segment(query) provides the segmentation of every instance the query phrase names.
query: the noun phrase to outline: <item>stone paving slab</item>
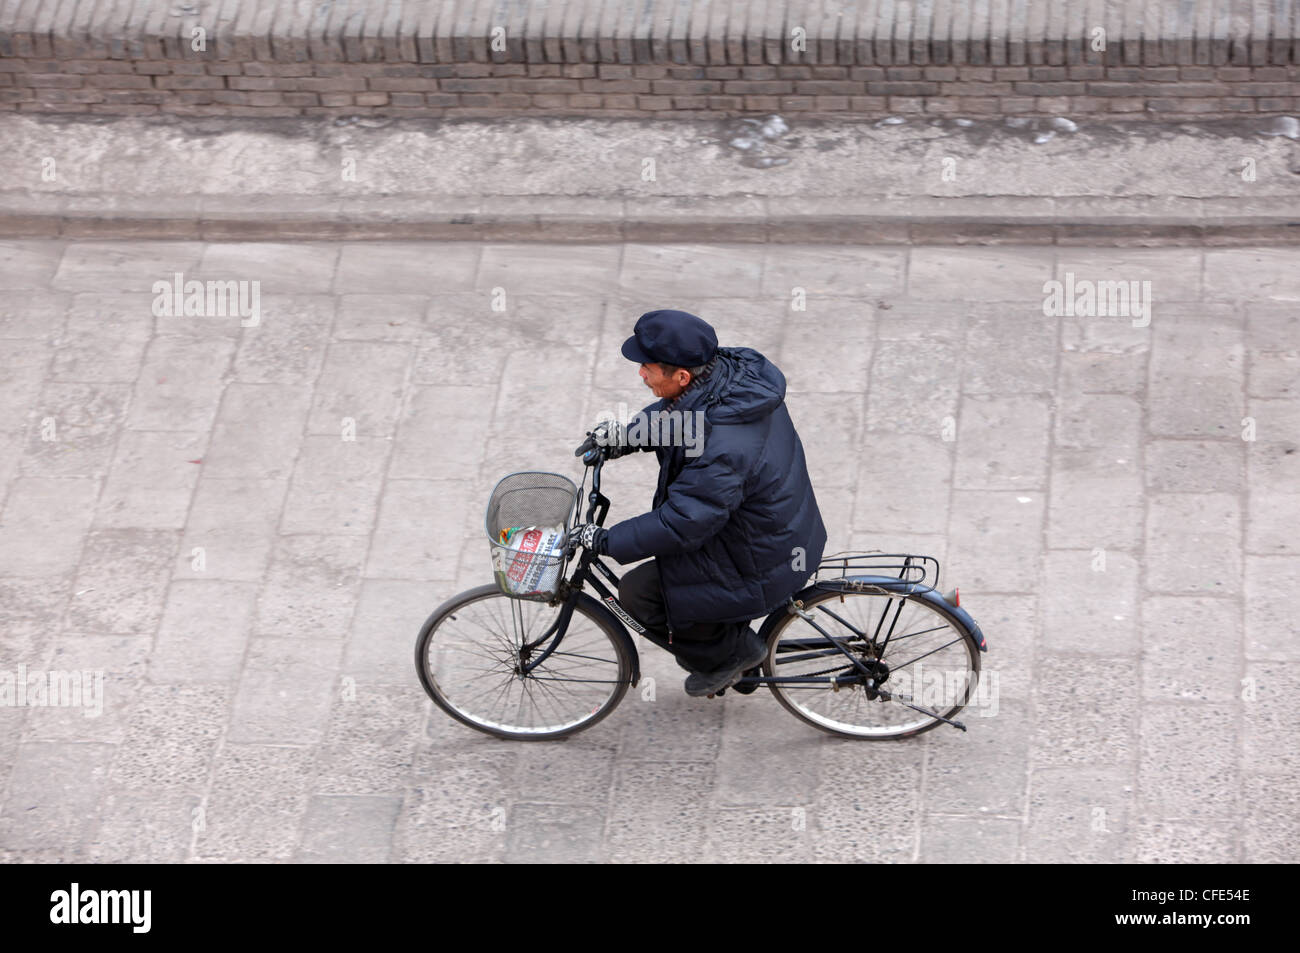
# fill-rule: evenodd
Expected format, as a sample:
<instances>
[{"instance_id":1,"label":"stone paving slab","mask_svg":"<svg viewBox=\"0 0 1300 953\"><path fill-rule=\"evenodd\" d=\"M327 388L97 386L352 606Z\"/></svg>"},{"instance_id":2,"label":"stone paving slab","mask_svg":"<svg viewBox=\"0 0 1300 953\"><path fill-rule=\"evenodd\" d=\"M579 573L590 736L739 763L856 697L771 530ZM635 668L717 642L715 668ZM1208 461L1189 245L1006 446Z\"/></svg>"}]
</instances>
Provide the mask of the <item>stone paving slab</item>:
<instances>
[{"instance_id":1,"label":"stone paving slab","mask_svg":"<svg viewBox=\"0 0 1300 953\"><path fill-rule=\"evenodd\" d=\"M1300 417L1299 253L1293 249L630 245L458 244L1 241L0 254L0 598L0 668L101 672L102 712L0 705L0 857L6 860L404 862L436 861L1293 862L1300 787L1291 713L1300 682L1300 640L1289 608L1299 581ZM638 639L644 681L607 720L565 742L518 746L479 735L435 710L415 679L410 650L422 621L445 598L489 579L479 521L493 482L514 468L576 472L570 450L600 411L643 405L643 386L616 350L640 312L672 304L713 320L724 344L757 346L781 368L834 548L931 552L989 637L984 677L998 688L998 712L894 746L841 741L795 721L769 694L690 699L671 657ZM154 315L150 287L180 271L199 280L261 281L261 317ZM1149 324L1124 316L1045 316L1043 284L1065 278L1152 282ZM654 488L653 460L628 457L606 471L613 520L641 512ZM805 310L791 309L793 287L805 289Z\"/></svg>"}]
</instances>

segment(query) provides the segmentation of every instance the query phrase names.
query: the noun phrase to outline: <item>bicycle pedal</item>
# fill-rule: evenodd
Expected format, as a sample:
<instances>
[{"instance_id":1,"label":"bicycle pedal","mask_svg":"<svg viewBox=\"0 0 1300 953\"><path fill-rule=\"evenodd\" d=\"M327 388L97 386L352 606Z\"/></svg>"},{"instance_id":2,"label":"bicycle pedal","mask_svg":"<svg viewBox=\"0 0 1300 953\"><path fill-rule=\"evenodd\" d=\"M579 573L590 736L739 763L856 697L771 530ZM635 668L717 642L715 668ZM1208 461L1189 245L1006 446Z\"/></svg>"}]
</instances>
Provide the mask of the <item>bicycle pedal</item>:
<instances>
[{"instance_id":1,"label":"bicycle pedal","mask_svg":"<svg viewBox=\"0 0 1300 953\"><path fill-rule=\"evenodd\" d=\"M708 698L712 698L723 695L725 694L726 690L724 687L715 693L705 696Z\"/></svg>"}]
</instances>

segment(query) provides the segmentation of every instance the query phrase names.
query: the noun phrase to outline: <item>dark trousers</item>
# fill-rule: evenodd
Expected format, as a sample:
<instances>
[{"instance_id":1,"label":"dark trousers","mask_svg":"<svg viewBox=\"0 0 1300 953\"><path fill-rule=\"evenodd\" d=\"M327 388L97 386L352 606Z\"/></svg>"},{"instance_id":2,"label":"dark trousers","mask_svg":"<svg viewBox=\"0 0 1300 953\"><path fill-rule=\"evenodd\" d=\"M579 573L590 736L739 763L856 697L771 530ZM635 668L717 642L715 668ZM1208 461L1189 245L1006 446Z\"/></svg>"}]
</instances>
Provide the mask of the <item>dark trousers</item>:
<instances>
[{"instance_id":1,"label":"dark trousers","mask_svg":"<svg viewBox=\"0 0 1300 953\"><path fill-rule=\"evenodd\" d=\"M620 580L618 597L621 604L646 627L645 637L674 655L684 667L695 672L710 672L719 669L743 648L743 637L749 627L748 623L701 623L672 632L670 644L659 570L656 560L649 560L626 572Z\"/></svg>"}]
</instances>

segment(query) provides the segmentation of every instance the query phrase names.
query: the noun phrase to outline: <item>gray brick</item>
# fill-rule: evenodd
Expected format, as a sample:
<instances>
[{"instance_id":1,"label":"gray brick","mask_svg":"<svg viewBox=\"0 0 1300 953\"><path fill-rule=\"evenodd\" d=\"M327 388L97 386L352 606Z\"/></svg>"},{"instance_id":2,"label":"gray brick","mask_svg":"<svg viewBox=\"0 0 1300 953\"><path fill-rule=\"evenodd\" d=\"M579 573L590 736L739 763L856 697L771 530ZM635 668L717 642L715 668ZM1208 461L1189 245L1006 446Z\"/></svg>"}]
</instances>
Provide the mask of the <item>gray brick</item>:
<instances>
[{"instance_id":1,"label":"gray brick","mask_svg":"<svg viewBox=\"0 0 1300 953\"><path fill-rule=\"evenodd\" d=\"M1245 676L1248 681L1242 690L1249 688L1252 696L1242 699L1243 761L1261 775L1294 776L1300 756L1286 741L1289 727L1294 721L1287 716L1287 699L1300 689L1300 663L1292 661L1273 661L1251 660L1246 667Z\"/></svg>"},{"instance_id":2,"label":"gray brick","mask_svg":"<svg viewBox=\"0 0 1300 953\"><path fill-rule=\"evenodd\" d=\"M243 477L271 480L287 480L301 441L309 396L295 385L230 383L226 388L205 461L204 475L208 477L231 478ZM255 409L264 406L275 407L275 414L261 414Z\"/></svg>"},{"instance_id":3,"label":"gray brick","mask_svg":"<svg viewBox=\"0 0 1300 953\"><path fill-rule=\"evenodd\" d=\"M311 773L311 752L306 749L267 745L232 744L224 746L215 761L214 792L208 799L204 828L196 835L195 851L198 856L217 860L244 857L288 860L293 854L299 826L306 811Z\"/></svg>"},{"instance_id":4,"label":"gray brick","mask_svg":"<svg viewBox=\"0 0 1300 953\"><path fill-rule=\"evenodd\" d=\"M180 534L174 531L127 529L101 531L88 534L75 581L76 596L69 609L68 624L77 631L151 635L158 624Z\"/></svg>"},{"instance_id":5,"label":"gray brick","mask_svg":"<svg viewBox=\"0 0 1300 953\"><path fill-rule=\"evenodd\" d=\"M943 814L967 814L1020 815L1025 810L1030 736L1023 713L1027 702L1000 699L995 713L991 714L973 706L965 708L960 716L968 726L968 732L936 735L930 740L924 794L924 806L928 812ZM982 757L964 759L957 756L958 747L964 743L985 751Z\"/></svg>"},{"instance_id":6,"label":"gray brick","mask_svg":"<svg viewBox=\"0 0 1300 953\"><path fill-rule=\"evenodd\" d=\"M1013 307L992 306L979 308L971 316L966 346L969 355L963 386L964 393L1000 395L1019 393L1046 392L1052 389L1055 374L1057 330L1053 322L1044 321L1041 314L1026 314ZM1007 359L1013 353L1014 360Z\"/></svg>"},{"instance_id":7,"label":"gray brick","mask_svg":"<svg viewBox=\"0 0 1300 953\"><path fill-rule=\"evenodd\" d=\"M1240 796L1241 788L1237 749L1237 709L1242 703L1236 699L1226 703L1192 702L1173 705L1148 705L1143 712L1144 729L1149 723L1150 731L1144 733L1138 768L1139 806L1143 816L1197 819L1216 818L1229 824L1241 814Z\"/></svg>"},{"instance_id":8,"label":"gray brick","mask_svg":"<svg viewBox=\"0 0 1300 953\"><path fill-rule=\"evenodd\" d=\"M1223 492L1238 492L1244 487L1246 443L1237 441L1154 440L1147 444L1145 474L1147 487L1157 491Z\"/></svg>"},{"instance_id":9,"label":"gray brick","mask_svg":"<svg viewBox=\"0 0 1300 953\"><path fill-rule=\"evenodd\" d=\"M255 587L252 583L211 580L177 580L171 585L150 664L149 680L153 684L208 685L228 685L237 681L245 650L251 618Z\"/></svg>"},{"instance_id":10,"label":"gray brick","mask_svg":"<svg viewBox=\"0 0 1300 953\"><path fill-rule=\"evenodd\" d=\"M1141 406L1135 399L1118 395L1082 395L1076 398L1072 396L1059 400L1054 439L1055 447L1066 450L1105 449L1130 462L1137 459L1141 424Z\"/></svg>"},{"instance_id":11,"label":"gray brick","mask_svg":"<svg viewBox=\"0 0 1300 953\"><path fill-rule=\"evenodd\" d=\"M1240 609L1234 599L1181 596L1154 596L1144 600L1142 608L1142 697L1150 702L1211 702L1225 704L1240 699L1241 690L1238 654L1242 632Z\"/></svg>"},{"instance_id":12,"label":"gray brick","mask_svg":"<svg viewBox=\"0 0 1300 953\"><path fill-rule=\"evenodd\" d=\"M961 489L986 489L1043 488L1046 477L1046 453L1048 433L1048 408L1043 400L1026 396L1006 399L966 398L961 403L957 461L953 485Z\"/></svg>"},{"instance_id":13,"label":"gray brick","mask_svg":"<svg viewBox=\"0 0 1300 953\"><path fill-rule=\"evenodd\" d=\"M467 734L462 726L445 716L425 729L427 697L418 685L390 686L370 686L365 682L353 682L354 690L337 692L325 738L317 749L315 788L321 794L402 795L406 789L406 780L417 746L423 751L431 742L448 737L471 745L478 737ZM438 743L437 747L441 753L454 754L456 746ZM341 689L349 684L340 681Z\"/></svg>"},{"instance_id":14,"label":"gray brick","mask_svg":"<svg viewBox=\"0 0 1300 953\"><path fill-rule=\"evenodd\" d=\"M1035 589L1039 565L1041 529L1045 501L1042 494L1031 491L989 491L953 490L949 526L950 550L956 556L950 556L948 573L968 586L993 592L1029 592Z\"/></svg>"},{"instance_id":15,"label":"gray brick","mask_svg":"<svg viewBox=\"0 0 1300 953\"><path fill-rule=\"evenodd\" d=\"M317 388L308 427L310 433L340 439L348 427L357 436L391 437L402 403L402 397L411 356L409 348L396 344L357 342L344 342L331 345Z\"/></svg>"},{"instance_id":16,"label":"gray brick","mask_svg":"<svg viewBox=\"0 0 1300 953\"><path fill-rule=\"evenodd\" d=\"M136 242L105 243L93 242L80 242L70 245L63 255L53 281L54 287L61 290L98 292L124 291L142 293L149 291L156 280L171 280L173 271L190 271L198 262L201 246L192 243Z\"/></svg>"},{"instance_id":17,"label":"gray brick","mask_svg":"<svg viewBox=\"0 0 1300 953\"><path fill-rule=\"evenodd\" d=\"M1300 647L1294 637L1289 611L1287 594L1293 592L1300 575L1300 560L1290 555L1249 556L1245 556L1245 605L1246 657L1250 660L1300 660Z\"/></svg>"},{"instance_id":18,"label":"gray brick","mask_svg":"<svg viewBox=\"0 0 1300 953\"><path fill-rule=\"evenodd\" d=\"M880 432L867 434L866 443L871 452L859 461L859 488L853 521L855 529L886 530L903 527L918 533L943 533L947 525L949 484L950 448L938 440L927 437ZM876 493L874 487L891 486L896 490L887 494Z\"/></svg>"},{"instance_id":19,"label":"gray brick","mask_svg":"<svg viewBox=\"0 0 1300 953\"><path fill-rule=\"evenodd\" d=\"M170 336L155 337L146 351L144 365L133 396L126 421L127 428L137 430L206 431L215 417L222 390L222 375L234 349L233 342L223 339ZM195 321L191 318L161 318L162 321Z\"/></svg>"},{"instance_id":20,"label":"gray brick","mask_svg":"<svg viewBox=\"0 0 1300 953\"><path fill-rule=\"evenodd\" d=\"M1249 863L1284 863L1294 858L1293 845L1297 827L1293 806L1298 796L1296 783L1293 777L1265 776L1247 779L1243 798L1249 806L1243 825L1245 833L1243 855Z\"/></svg>"},{"instance_id":21,"label":"gray brick","mask_svg":"<svg viewBox=\"0 0 1300 953\"><path fill-rule=\"evenodd\" d=\"M323 643L319 640L258 638L250 644L234 699L226 739L228 743L285 744L314 744L323 738L337 684L342 645L336 642Z\"/></svg>"},{"instance_id":22,"label":"gray brick","mask_svg":"<svg viewBox=\"0 0 1300 953\"><path fill-rule=\"evenodd\" d=\"M136 432L127 430L120 435L106 482L96 508L95 524L98 528L179 529L183 527L191 498L200 473L201 458L207 441L206 434L159 432Z\"/></svg>"},{"instance_id":23,"label":"gray brick","mask_svg":"<svg viewBox=\"0 0 1300 953\"><path fill-rule=\"evenodd\" d=\"M515 754L483 750L423 753L414 765L435 780L417 787L406 798L403 815L399 818L393 844L393 858L409 862L434 862L467 855L481 861L504 860L508 840L520 856L536 855L535 850L546 836L565 836L554 828L572 816L572 809L560 804L546 814L532 812L531 806L508 805L502 792L508 789ZM589 808L578 809L590 827L598 827ZM532 832L511 833L520 826L531 826ZM578 850L578 857L586 857L586 851ZM588 838L584 843L595 848Z\"/></svg>"},{"instance_id":24,"label":"gray brick","mask_svg":"<svg viewBox=\"0 0 1300 953\"><path fill-rule=\"evenodd\" d=\"M479 501L468 498L463 485L441 480L391 480L386 488L365 572L365 576L389 579L421 579L450 581L455 576L455 568L442 559L434 544L436 540L458 538L474 532L477 539L482 531Z\"/></svg>"},{"instance_id":25,"label":"gray brick","mask_svg":"<svg viewBox=\"0 0 1300 953\"><path fill-rule=\"evenodd\" d=\"M326 349L324 341L328 334L334 317L335 303L332 297L318 295L268 296L263 303L261 322L242 335L232 368L234 379L242 383L310 385L314 382L323 363Z\"/></svg>"},{"instance_id":26,"label":"gray brick","mask_svg":"<svg viewBox=\"0 0 1300 953\"><path fill-rule=\"evenodd\" d=\"M1133 328L1131 319L1062 318L1062 352L1060 358L1059 388L1062 393L1072 395L1093 392L1118 392L1136 395L1145 391L1150 335L1147 328Z\"/></svg>"},{"instance_id":27,"label":"gray brick","mask_svg":"<svg viewBox=\"0 0 1300 953\"><path fill-rule=\"evenodd\" d=\"M807 824L813 860L828 861L837 855L849 862L910 862L919 846L922 774L919 762L901 750L883 751L873 758L867 772L869 788L855 787L853 763L859 756L849 744L831 744L821 748L816 804L808 810ZM770 809L771 822L755 832L767 833L774 853L785 846L785 856L796 856L795 849L802 851L809 849L792 837L791 812ZM862 830L861 817L879 809L900 821L878 837L869 836ZM731 841L746 828L732 823L732 831L716 831L714 843L722 841L726 833L732 833ZM829 793L837 790L852 793L838 798Z\"/></svg>"},{"instance_id":28,"label":"gray brick","mask_svg":"<svg viewBox=\"0 0 1300 953\"><path fill-rule=\"evenodd\" d=\"M1138 821L1136 836L1136 863L1183 862L1234 863L1240 849L1233 824L1226 826L1215 820L1196 821L1162 820Z\"/></svg>"},{"instance_id":29,"label":"gray brick","mask_svg":"<svg viewBox=\"0 0 1300 953\"><path fill-rule=\"evenodd\" d=\"M150 863L180 863L188 857L193 823L201 804L201 798L197 795L160 791L156 789L132 789L110 784L103 804L102 821L89 850L90 859L97 863L145 862Z\"/></svg>"},{"instance_id":30,"label":"gray brick","mask_svg":"<svg viewBox=\"0 0 1300 953\"><path fill-rule=\"evenodd\" d=\"M84 534L90 523L99 483L95 478L45 478L28 477L15 480L6 500L3 519L0 523L0 576L47 577L63 575L71 571L79 560Z\"/></svg>"},{"instance_id":31,"label":"gray brick","mask_svg":"<svg viewBox=\"0 0 1300 953\"><path fill-rule=\"evenodd\" d=\"M605 857L612 862L634 862L652 855L687 862L698 859L709 830L708 811L702 807L712 786L712 765L676 762L666 763L630 761L616 765L610 811L605 836ZM646 703L646 718L659 720L660 728L650 736L671 744L675 729L695 733L692 739L698 747L703 741L699 718L705 718L708 710L701 708L697 718L680 718L663 731L663 705ZM700 748L684 750L689 758L698 755ZM639 800L632 796L634 790L644 794Z\"/></svg>"},{"instance_id":32,"label":"gray brick","mask_svg":"<svg viewBox=\"0 0 1300 953\"><path fill-rule=\"evenodd\" d=\"M295 468L281 522L282 532L336 535L368 535L373 528L381 484L391 442L375 436L346 440L334 435L305 437Z\"/></svg>"},{"instance_id":33,"label":"gray brick","mask_svg":"<svg viewBox=\"0 0 1300 953\"><path fill-rule=\"evenodd\" d=\"M867 428L915 433L941 438L946 428L955 427L958 401L958 348L939 339L917 342L887 341L878 345L873 358L873 369L867 407Z\"/></svg>"},{"instance_id":34,"label":"gray brick","mask_svg":"<svg viewBox=\"0 0 1300 953\"><path fill-rule=\"evenodd\" d=\"M359 585L368 540L360 537L295 535L277 537L269 570L258 601L255 633L259 635L340 640L345 639Z\"/></svg>"},{"instance_id":35,"label":"gray brick","mask_svg":"<svg viewBox=\"0 0 1300 953\"><path fill-rule=\"evenodd\" d=\"M259 580L263 576L272 546L286 490L287 480L261 480L245 476L229 479L218 479L205 474L199 484L181 542L176 575L185 578L198 579Z\"/></svg>"},{"instance_id":36,"label":"gray brick","mask_svg":"<svg viewBox=\"0 0 1300 953\"><path fill-rule=\"evenodd\" d=\"M1300 471L1300 456L1295 453L1300 444L1300 403L1295 400L1249 400L1247 405L1248 419L1255 423L1255 439L1246 442L1245 463L1250 489L1269 493L1279 493L1295 489Z\"/></svg>"},{"instance_id":37,"label":"gray brick","mask_svg":"<svg viewBox=\"0 0 1300 953\"><path fill-rule=\"evenodd\" d=\"M923 863L1011 863L1015 861L1020 833L1018 821L1006 818L938 815L927 817L923 827L921 857Z\"/></svg>"},{"instance_id":38,"label":"gray brick","mask_svg":"<svg viewBox=\"0 0 1300 953\"><path fill-rule=\"evenodd\" d=\"M1101 766L1135 761L1138 757L1137 698L1133 692L1114 692L1100 698L1078 690L1079 684L1091 679L1106 677L1104 673L1122 669L1132 661L1124 657L1081 658L1072 656L1039 657L1034 709L1039 713L1032 745L1032 758L1036 773L1044 766Z\"/></svg>"},{"instance_id":39,"label":"gray brick","mask_svg":"<svg viewBox=\"0 0 1300 953\"><path fill-rule=\"evenodd\" d=\"M386 243L381 246L366 244L344 244L339 261L334 290L338 293L409 293L430 294L436 292L467 290L471 287L479 255L478 247L455 245L438 249L435 256L427 245Z\"/></svg>"},{"instance_id":40,"label":"gray brick","mask_svg":"<svg viewBox=\"0 0 1300 953\"><path fill-rule=\"evenodd\" d=\"M1146 529L1146 584L1151 590L1182 593L1229 595L1239 593L1241 585L1240 524L1240 503L1234 494L1153 494L1148 497Z\"/></svg>"},{"instance_id":41,"label":"gray brick","mask_svg":"<svg viewBox=\"0 0 1300 953\"><path fill-rule=\"evenodd\" d=\"M108 770L115 748L112 744L41 742L20 745L0 817L0 838L10 849L31 849L63 845L72 857L83 857L80 846L92 833L98 817L99 801L107 780Z\"/></svg>"},{"instance_id":42,"label":"gray brick","mask_svg":"<svg viewBox=\"0 0 1300 953\"><path fill-rule=\"evenodd\" d=\"M1089 550L1050 550L1044 555L1043 622L1043 647L1054 652L1137 657L1142 648L1137 621L1138 563L1131 555L1102 546Z\"/></svg>"},{"instance_id":43,"label":"gray brick","mask_svg":"<svg viewBox=\"0 0 1300 953\"><path fill-rule=\"evenodd\" d=\"M58 477L101 476L106 472L115 442L121 430L130 384L47 383L36 400L34 417L20 469L25 475Z\"/></svg>"},{"instance_id":44,"label":"gray brick","mask_svg":"<svg viewBox=\"0 0 1300 953\"><path fill-rule=\"evenodd\" d=\"M1300 553L1300 544L1288 521L1277 519L1277 513L1295 513L1300 502L1300 493L1288 492L1254 491L1249 494L1248 509L1246 547L1249 552L1276 555Z\"/></svg>"},{"instance_id":45,"label":"gray brick","mask_svg":"<svg viewBox=\"0 0 1300 953\"><path fill-rule=\"evenodd\" d=\"M410 670L413 641L428 616L440 602L454 594L447 588L432 586L424 581L363 580L346 647L343 668L344 675L355 679L358 686L410 686ZM483 577L487 576L488 558L484 555L483 562Z\"/></svg>"},{"instance_id":46,"label":"gray brick","mask_svg":"<svg viewBox=\"0 0 1300 953\"><path fill-rule=\"evenodd\" d=\"M82 294L74 297L50 373L51 378L66 381L133 382L138 372L153 325L147 299L140 296ZM43 317L46 328L55 322L28 306L27 314Z\"/></svg>"},{"instance_id":47,"label":"gray brick","mask_svg":"<svg viewBox=\"0 0 1300 953\"><path fill-rule=\"evenodd\" d=\"M1244 409L1240 395L1244 381L1242 333L1239 322L1216 315L1180 313L1152 319L1152 350L1149 375L1149 426L1153 434L1176 436L1203 436L1222 437L1239 435ZM1182 343L1188 335L1194 335L1199 345L1190 354ZM1212 366L1215 373L1207 373Z\"/></svg>"},{"instance_id":48,"label":"gray brick","mask_svg":"<svg viewBox=\"0 0 1300 953\"><path fill-rule=\"evenodd\" d=\"M317 795L311 798L304 820L304 838L293 859L300 863L383 863L388 861L396 821L403 805L402 797L333 796Z\"/></svg>"}]
</instances>

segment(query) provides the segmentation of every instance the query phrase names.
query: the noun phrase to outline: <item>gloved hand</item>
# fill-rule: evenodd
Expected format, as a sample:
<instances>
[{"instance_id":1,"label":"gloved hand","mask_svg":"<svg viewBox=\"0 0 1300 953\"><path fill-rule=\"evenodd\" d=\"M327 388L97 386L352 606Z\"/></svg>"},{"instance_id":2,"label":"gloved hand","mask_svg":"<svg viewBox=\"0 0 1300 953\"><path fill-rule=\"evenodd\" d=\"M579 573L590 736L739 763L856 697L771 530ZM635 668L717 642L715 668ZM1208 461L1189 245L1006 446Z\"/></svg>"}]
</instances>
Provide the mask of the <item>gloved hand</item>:
<instances>
[{"instance_id":1,"label":"gloved hand","mask_svg":"<svg viewBox=\"0 0 1300 953\"><path fill-rule=\"evenodd\" d=\"M614 421L607 421L600 422L591 432L598 446L603 447L606 459L614 459L635 452L642 448L627 445L627 438L624 426Z\"/></svg>"},{"instance_id":2,"label":"gloved hand","mask_svg":"<svg viewBox=\"0 0 1300 953\"><path fill-rule=\"evenodd\" d=\"M606 554L605 548L607 533L606 529L593 523L578 524L570 530L567 541L570 548L581 545L598 554Z\"/></svg>"}]
</instances>

